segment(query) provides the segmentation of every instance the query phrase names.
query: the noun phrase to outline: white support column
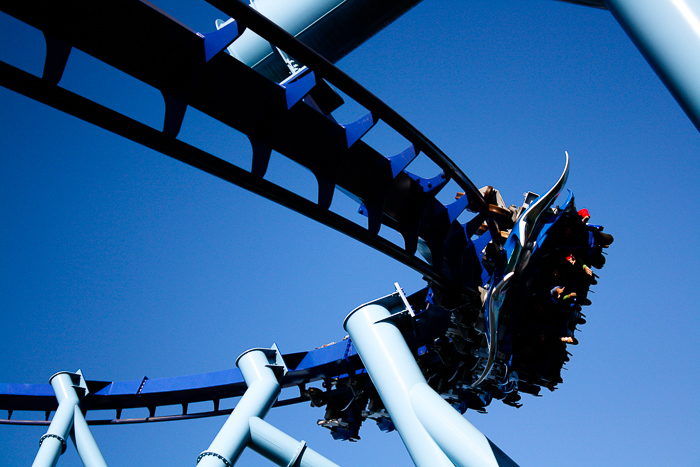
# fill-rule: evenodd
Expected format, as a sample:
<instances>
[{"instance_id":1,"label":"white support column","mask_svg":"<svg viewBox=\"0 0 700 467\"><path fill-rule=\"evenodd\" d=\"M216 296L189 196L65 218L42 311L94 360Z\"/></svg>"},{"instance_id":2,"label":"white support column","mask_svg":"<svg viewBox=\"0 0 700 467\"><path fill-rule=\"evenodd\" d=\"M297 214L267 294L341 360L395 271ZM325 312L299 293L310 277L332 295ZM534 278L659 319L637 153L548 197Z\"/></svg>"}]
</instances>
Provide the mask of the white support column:
<instances>
[{"instance_id":1,"label":"white support column","mask_svg":"<svg viewBox=\"0 0 700 467\"><path fill-rule=\"evenodd\" d=\"M250 440L249 420L253 417L264 417L277 399L281 390L277 377L271 368L275 359L269 360L268 356L272 351L279 355L278 350L274 349L252 349L239 356L236 363L240 369L247 384L248 388L223 426L207 450L201 453L198 459L198 467L231 467L238 459Z\"/></svg>"},{"instance_id":2,"label":"white support column","mask_svg":"<svg viewBox=\"0 0 700 467\"><path fill-rule=\"evenodd\" d=\"M79 398L73 387L74 383L75 374L64 372L55 374L51 377L50 382L55 392L59 404L46 434L41 437L39 450L31 467L55 467L59 457L66 450L66 440L70 432L73 422L75 408L79 403Z\"/></svg>"},{"instance_id":3,"label":"white support column","mask_svg":"<svg viewBox=\"0 0 700 467\"><path fill-rule=\"evenodd\" d=\"M251 436L250 448L257 452L271 461L283 467L291 466L308 467L340 467L306 446L304 441L300 442L261 419L254 417L249 420Z\"/></svg>"},{"instance_id":4,"label":"white support column","mask_svg":"<svg viewBox=\"0 0 700 467\"><path fill-rule=\"evenodd\" d=\"M369 304L355 310L345 320L344 327L349 334L383 402L413 461L417 467L453 467L452 463L435 442L422 425L413 410L410 398L411 391L416 385L425 384L425 380L402 335L393 323L381 320L390 316L390 311L378 304Z\"/></svg>"},{"instance_id":5,"label":"white support column","mask_svg":"<svg viewBox=\"0 0 700 467\"><path fill-rule=\"evenodd\" d=\"M87 386L80 370L76 373L62 372L57 373L50 378L50 383L53 388L59 403L58 407L47 432L40 440L40 449L31 467L55 467L59 457L66 450L66 438L70 434L85 467L107 467L103 457L90 431L79 406L80 399L87 394Z\"/></svg>"},{"instance_id":6,"label":"white support column","mask_svg":"<svg viewBox=\"0 0 700 467\"><path fill-rule=\"evenodd\" d=\"M700 48L700 2L696 0L604 0L606 5L679 103L696 127L700 130Z\"/></svg>"},{"instance_id":7,"label":"white support column","mask_svg":"<svg viewBox=\"0 0 700 467\"><path fill-rule=\"evenodd\" d=\"M106 462L90 430L82 412L79 406L75 406L74 411L73 429L71 433L71 437L78 453L85 467L107 467Z\"/></svg>"},{"instance_id":8,"label":"white support column","mask_svg":"<svg viewBox=\"0 0 700 467\"><path fill-rule=\"evenodd\" d=\"M249 447L278 465L290 467L339 467L311 449L307 449L304 441L299 442L266 422L262 420L279 396L281 389L280 382L287 370L279 350L274 344L271 349L252 349L242 354L237 360L236 364L240 369L248 388L223 426L207 450L201 453L197 461L199 467L232 467L236 462L245 448Z\"/></svg>"},{"instance_id":9,"label":"white support column","mask_svg":"<svg viewBox=\"0 0 700 467\"><path fill-rule=\"evenodd\" d=\"M403 336L390 317L391 300L387 297L355 309L347 318L344 324L388 412L415 464L419 467L447 466L470 467L518 467L515 463L490 442L487 438L428 385Z\"/></svg>"}]
</instances>

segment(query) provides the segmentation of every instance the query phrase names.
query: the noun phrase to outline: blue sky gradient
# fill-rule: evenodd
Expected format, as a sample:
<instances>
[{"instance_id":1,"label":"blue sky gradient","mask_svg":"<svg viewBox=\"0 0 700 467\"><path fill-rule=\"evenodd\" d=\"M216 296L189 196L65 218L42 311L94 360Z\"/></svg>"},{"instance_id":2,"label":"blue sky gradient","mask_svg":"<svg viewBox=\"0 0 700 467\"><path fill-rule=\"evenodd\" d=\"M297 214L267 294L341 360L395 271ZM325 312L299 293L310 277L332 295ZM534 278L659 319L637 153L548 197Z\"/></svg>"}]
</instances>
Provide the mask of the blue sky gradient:
<instances>
[{"instance_id":1,"label":"blue sky gradient","mask_svg":"<svg viewBox=\"0 0 700 467\"><path fill-rule=\"evenodd\" d=\"M537 398L524 395L520 410L494 401L486 415L467 411L466 417L521 466L613 466L700 465L700 392L695 377L700 364L700 315L697 297L700 214L700 135L609 12L549 0L441 2L426 0L337 64L433 140L479 186L494 185L509 204L521 204L524 191L544 193L562 172L565 150L573 161L567 188L616 239L591 298L593 302L559 389ZM112 381L167 377L233 368L237 355L250 348L277 344L284 353L303 351L343 338L342 319L356 306L392 292L397 280L409 294L425 286L420 275L353 240L239 188L0 87L0 276L0 382L44 383L57 371L82 369L87 379ZM224 422L224 418L92 429L109 465L193 465ZM272 410L266 420L341 465L411 465L397 433L383 434L369 421L362 427L360 443L336 442L316 422L324 410L302 405ZM60 85L159 129L165 108L159 92L74 49ZM246 138L189 108L179 138L249 169L250 149ZM39 76L46 50L40 33L0 13L0 59ZM46 427L0 426L0 465L30 465ZM201 2L162 1L154 3L195 30L210 32L221 13ZM274 156L267 178L315 199L314 176L280 156ZM374 143L390 154L405 149L402 140L377 133ZM331 209L350 213L358 207L337 192ZM269 465L257 454L246 451L237 466ZM81 466L72 446L57 465ZM427 177L438 174L428 163L415 170ZM339 119L358 117L361 109L349 108Z\"/></svg>"}]
</instances>

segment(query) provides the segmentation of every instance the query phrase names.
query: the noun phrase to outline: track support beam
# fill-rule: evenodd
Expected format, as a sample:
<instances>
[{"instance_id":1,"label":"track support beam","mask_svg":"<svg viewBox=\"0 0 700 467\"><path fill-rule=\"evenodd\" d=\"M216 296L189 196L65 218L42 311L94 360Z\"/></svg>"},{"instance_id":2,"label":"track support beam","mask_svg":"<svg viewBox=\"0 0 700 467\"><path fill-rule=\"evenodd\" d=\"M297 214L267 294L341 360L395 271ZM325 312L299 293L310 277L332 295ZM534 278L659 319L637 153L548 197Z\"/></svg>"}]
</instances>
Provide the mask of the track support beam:
<instances>
[{"instance_id":1,"label":"track support beam","mask_svg":"<svg viewBox=\"0 0 700 467\"><path fill-rule=\"evenodd\" d=\"M332 462L306 446L305 441L298 441L271 425L259 418L253 417L249 421L251 436L251 443L249 447L276 464L283 467L294 467L298 466L309 467L338 467L338 465Z\"/></svg>"},{"instance_id":2,"label":"track support beam","mask_svg":"<svg viewBox=\"0 0 700 467\"><path fill-rule=\"evenodd\" d=\"M700 54L700 3L696 0L605 0L605 4L684 110L698 130L700 130L700 92L698 86L700 82L700 62L697 58Z\"/></svg>"},{"instance_id":3,"label":"track support beam","mask_svg":"<svg viewBox=\"0 0 700 467\"><path fill-rule=\"evenodd\" d=\"M401 332L391 318L392 314L389 310L401 302L391 295L357 308L345 320L344 327L349 334L384 404L412 459L417 467L449 466L468 467L490 467L517 466L514 462L504 454L428 385Z\"/></svg>"},{"instance_id":4,"label":"track support beam","mask_svg":"<svg viewBox=\"0 0 700 467\"><path fill-rule=\"evenodd\" d=\"M248 387L246 391L208 449L200 454L197 461L198 467L232 467L236 462L246 447L250 447L260 454L281 466L334 467L339 467L312 450L307 449L304 441L299 442L262 420L279 396L281 389L280 382L286 372L286 367L278 349L274 346L270 349L252 349L239 356L236 362Z\"/></svg>"},{"instance_id":5,"label":"track support beam","mask_svg":"<svg viewBox=\"0 0 700 467\"><path fill-rule=\"evenodd\" d=\"M41 437L39 450L31 467L54 467L60 456L66 449L66 438L70 435L81 459L85 467L108 467L90 431L79 405L80 399L87 394L87 387L84 379L80 371L75 373L59 372L51 377L50 383L54 390L59 404L48 430L46 434Z\"/></svg>"}]
</instances>

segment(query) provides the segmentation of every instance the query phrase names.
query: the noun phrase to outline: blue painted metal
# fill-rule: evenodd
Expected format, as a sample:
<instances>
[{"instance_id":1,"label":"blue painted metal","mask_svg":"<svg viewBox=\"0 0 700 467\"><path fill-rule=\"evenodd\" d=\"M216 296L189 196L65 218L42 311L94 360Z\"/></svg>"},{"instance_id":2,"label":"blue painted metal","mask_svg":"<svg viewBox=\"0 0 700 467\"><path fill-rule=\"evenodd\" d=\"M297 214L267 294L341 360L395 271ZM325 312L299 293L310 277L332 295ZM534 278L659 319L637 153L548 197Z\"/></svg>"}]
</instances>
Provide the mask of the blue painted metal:
<instances>
[{"instance_id":1,"label":"blue painted metal","mask_svg":"<svg viewBox=\"0 0 700 467\"><path fill-rule=\"evenodd\" d=\"M418 183L418 184L426 194L435 194L441 190L447 183L449 181L444 173L439 174L436 176L429 179L418 176L409 172L405 172L409 177Z\"/></svg>"},{"instance_id":2,"label":"blue painted metal","mask_svg":"<svg viewBox=\"0 0 700 467\"><path fill-rule=\"evenodd\" d=\"M391 166L392 178L396 178L398 174L402 172L410 163L410 162L414 160L417 155L416 149L411 145L405 150L398 154L394 156L389 157L390 162Z\"/></svg>"},{"instance_id":3,"label":"blue painted metal","mask_svg":"<svg viewBox=\"0 0 700 467\"><path fill-rule=\"evenodd\" d=\"M533 251L543 244L547 238L549 232L551 228L555 223L550 220L543 223L537 235L536 241L534 242ZM564 211L568 209L574 209L574 197L572 191L568 190L568 195L565 201L560 206L560 211Z\"/></svg>"},{"instance_id":4,"label":"blue painted metal","mask_svg":"<svg viewBox=\"0 0 700 467\"><path fill-rule=\"evenodd\" d=\"M231 21L224 26L211 33L203 34L204 38L204 43L205 61L208 62L217 54L225 49L243 33L244 29L235 21Z\"/></svg>"},{"instance_id":5,"label":"blue painted metal","mask_svg":"<svg viewBox=\"0 0 700 467\"><path fill-rule=\"evenodd\" d=\"M376 124L377 120L370 112L368 114L354 122L349 124L343 125L346 133L347 148L352 146Z\"/></svg>"},{"instance_id":6,"label":"blue painted metal","mask_svg":"<svg viewBox=\"0 0 700 467\"><path fill-rule=\"evenodd\" d=\"M309 71L300 73L300 75L293 80L282 85L286 91L287 108L290 109L298 102L302 100L313 88L318 83L313 72Z\"/></svg>"},{"instance_id":7,"label":"blue painted metal","mask_svg":"<svg viewBox=\"0 0 700 467\"><path fill-rule=\"evenodd\" d=\"M700 81L700 21L700 3L696 0L605 0L606 6L621 25L684 110L695 126L700 130L700 91L698 85Z\"/></svg>"},{"instance_id":8,"label":"blue painted metal","mask_svg":"<svg viewBox=\"0 0 700 467\"><path fill-rule=\"evenodd\" d=\"M447 206L446 207L450 223L454 222L457 218L466 208L469 202L468 197L462 197Z\"/></svg>"},{"instance_id":9,"label":"blue painted metal","mask_svg":"<svg viewBox=\"0 0 700 467\"><path fill-rule=\"evenodd\" d=\"M240 370L233 369L201 374L158 379L139 380L115 382L87 381L88 387L92 388L90 394L81 404L85 410L118 410L126 408L132 408L181 404L200 401L209 401L240 396L246 391L246 385ZM361 368L354 347L347 345L347 340L338 343L300 354L290 354L283 357L287 360L299 362L294 369L286 374L282 381L283 387L295 387L308 381L317 381L324 378L349 373ZM0 384L0 407L4 409L13 408L17 410L51 411L56 410L57 402L51 386L47 384ZM0 423L12 422L12 420L0 420Z\"/></svg>"}]
</instances>

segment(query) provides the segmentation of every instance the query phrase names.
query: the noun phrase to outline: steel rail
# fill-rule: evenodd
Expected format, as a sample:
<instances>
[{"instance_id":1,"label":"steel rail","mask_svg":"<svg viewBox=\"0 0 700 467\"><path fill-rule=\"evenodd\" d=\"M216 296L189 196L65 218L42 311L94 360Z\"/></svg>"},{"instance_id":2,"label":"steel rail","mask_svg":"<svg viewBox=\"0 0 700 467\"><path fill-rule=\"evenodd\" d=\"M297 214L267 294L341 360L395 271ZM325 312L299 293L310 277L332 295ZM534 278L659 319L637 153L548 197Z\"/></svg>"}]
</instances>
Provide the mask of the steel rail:
<instances>
[{"instance_id":1,"label":"steel rail","mask_svg":"<svg viewBox=\"0 0 700 467\"><path fill-rule=\"evenodd\" d=\"M86 420L87 424L91 426L120 425L150 423L196 419L227 415L231 414L235 408L193 413L185 413L178 415L168 415L148 417L132 418L98 419ZM0 419L0 425L40 426L50 426L51 420L24 420ZM309 397L301 396L299 397L276 401L273 407L281 407L309 401ZM102 410L115 410L113 409L99 409Z\"/></svg>"},{"instance_id":2,"label":"steel rail","mask_svg":"<svg viewBox=\"0 0 700 467\"><path fill-rule=\"evenodd\" d=\"M280 48L373 113L408 140L447 173L464 190L470 201L475 203L474 208L480 213L489 214L488 204L476 186L449 157L445 154L430 140L388 105L334 65L277 25L240 0L205 0L210 4L241 23Z\"/></svg>"},{"instance_id":3,"label":"steel rail","mask_svg":"<svg viewBox=\"0 0 700 467\"><path fill-rule=\"evenodd\" d=\"M296 194L272 183L200 149L173 138L144 124L72 92L50 84L39 78L4 62L0 61L0 85L61 111L131 140L277 203L361 242L415 270L433 283L444 286L450 281L417 257L408 255L402 248L383 238L373 234L363 227Z\"/></svg>"}]
</instances>

